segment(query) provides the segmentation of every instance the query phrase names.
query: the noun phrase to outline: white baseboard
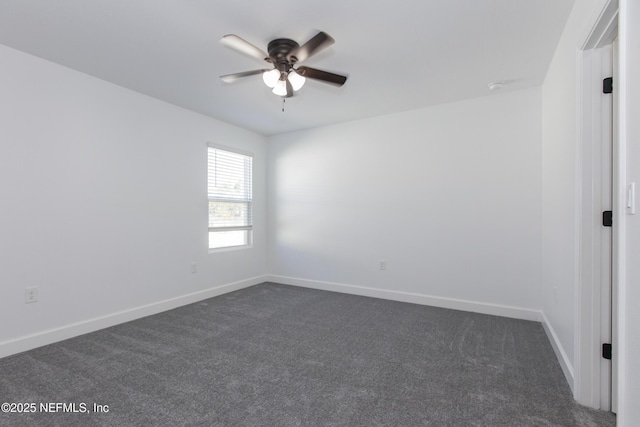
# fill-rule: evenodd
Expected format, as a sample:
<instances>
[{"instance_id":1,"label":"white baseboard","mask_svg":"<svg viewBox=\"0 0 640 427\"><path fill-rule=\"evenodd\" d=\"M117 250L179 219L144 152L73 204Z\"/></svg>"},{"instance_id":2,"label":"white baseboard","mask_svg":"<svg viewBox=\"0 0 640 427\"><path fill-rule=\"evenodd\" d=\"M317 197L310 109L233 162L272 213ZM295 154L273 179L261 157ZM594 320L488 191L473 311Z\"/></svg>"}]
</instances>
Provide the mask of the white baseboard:
<instances>
[{"instance_id":1,"label":"white baseboard","mask_svg":"<svg viewBox=\"0 0 640 427\"><path fill-rule=\"evenodd\" d=\"M267 276L258 276L252 278L219 286L169 299L126 310L52 329L0 343L0 358L8 356L67 339L137 319L169 310L220 295L255 285L268 281Z\"/></svg>"},{"instance_id":2,"label":"white baseboard","mask_svg":"<svg viewBox=\"0 0 640 427\"><path fill-rule=\"evenodd\" d=\"M485 303L406 292L381 289L352 285L304 279L275 275L267 275L267 280L271 282L316 289L384 299L417 304L465 311L540 322L542 319L540 311L532 309Z\"/></svg>"},{"instance_id":3,"label":"white baseboard","mask_svg":"<svg viewBox=\"0 0 640 427\"><path fill-rule=\"evenodd\" d=\"M543 312L541 312L542 320L541 322L558 360L569 385L574 394L574 380L573 365L566 353L555 331Z\"/></svg>"},{"instance_id":4,"label":"white baseboard","mask_svg":"<svg viewBox=\"0 0 640 427\"><path fill-rule=\"evenodd\" d=\"M471 301L439 297L413 293L380 289L350 285L274 275L267 275L267 281L303 287L385 299L431 306L479 313L540 322L550 342L570 387L573 393L574 382L573 366L550 323L542 311L532 309L484 303Z\"/></svg>"},{"instance_id":5,"label":"white baseboard","mask_svg":"<svg viewBox=\"0 0 640 427\"><path fill-rule=\"evenodd\" d=\"M506 317L541 322L559 361L565 376L572 390L574 385L572 364L566 354L556 334L543 312L531 309L432 296L414 293L387 290L351 285L311 280L274 275L263 275L154 303L49 330L0 343L0 358L8 356L67 339L186 305L265 282L273 282L297 286L418 304Z\"/></svg>"}]
</instances>

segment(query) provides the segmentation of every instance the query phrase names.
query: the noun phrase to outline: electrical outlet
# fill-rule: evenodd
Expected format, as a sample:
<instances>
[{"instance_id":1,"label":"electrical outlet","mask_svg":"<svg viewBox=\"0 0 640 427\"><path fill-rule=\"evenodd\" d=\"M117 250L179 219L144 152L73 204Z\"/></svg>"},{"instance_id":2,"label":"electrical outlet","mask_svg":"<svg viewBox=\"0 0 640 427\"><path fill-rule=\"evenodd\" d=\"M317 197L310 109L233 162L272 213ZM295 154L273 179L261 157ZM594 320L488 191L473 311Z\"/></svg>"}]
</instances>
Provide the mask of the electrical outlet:
<instances>
[{"instance_id":1,"label":"electrical outlet","mask_svg":"<svg viewBox=\"0 0 640 427\"><path fill-rule=\"evenodd\" d=\"M38 301L38 287L31 287L29 288L25 288L25 304L32 303L34 303Z\"/></svg>"},{"instance_id":2,"label":"electrical outlet","mask_svg":"<svg viewBox=\"0 0 640 427\"><path fill-rule=\"evenodd\" d=\"M387 268L387 261L383 259L379 261L379 270L386 270Z\"/></svg>"},{"instance_id":3,"label":"electrical outlet","mask_svg":"<svg viewBox=\"0 0 640 427\"><path fill-rule=\"evenodd\" d=\"M193 273L197 273L197 268L198 266L196 262L192 262L191 265L191 272Z\"/></svg>"}]
</instances>

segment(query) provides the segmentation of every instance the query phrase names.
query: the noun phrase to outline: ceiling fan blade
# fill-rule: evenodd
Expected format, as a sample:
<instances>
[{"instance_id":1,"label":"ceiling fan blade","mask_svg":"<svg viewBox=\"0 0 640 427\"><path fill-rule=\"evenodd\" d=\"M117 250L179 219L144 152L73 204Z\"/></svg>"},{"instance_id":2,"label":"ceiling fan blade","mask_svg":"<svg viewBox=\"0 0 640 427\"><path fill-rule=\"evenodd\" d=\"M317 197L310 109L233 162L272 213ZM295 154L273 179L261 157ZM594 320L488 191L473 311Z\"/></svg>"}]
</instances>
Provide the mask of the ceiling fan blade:
<instances>
[{"instance_id":1,"label":"ceiling fan blade","mask_svg":"<svg viewBox=\"0 0 640 427\"><path fill-rule=\"evenodd\" d=\"M241 78L254 75L261 74L265 72L270 71L269 69L261 69L259 70L254 70L236 73L220 76L221 79L226 83L232 83Z\"/></svg>"},{"instance_id":2,"label":"ceiling fan blade","mask_svg":"<svg viewBox=\"0 0 640 427\"><path fill-rule=\"evenodd\" d=\"M236 35L232 34L224 35L220 41L224 45L230 48L260 60L265 60L269 61L269 56L267 53L250 43Z\"/></svg>"},{"instance_id":3,"label":"ceiling fan blade","mask_svg":"<svg viewBox=\"0 0 640 427\"><path fill-rule=\"evenodd\" d=\"M323 32L319 32L318 34L301 46L293 50L287 55L288 60L294 63L298 63L303 61L316 54L335 43L335 40L327 34Z\"/></svg>"},{"instance_id":4,"label":"ceiling fan blade","mask_svg":"<svg viewBox=\"0 0 640 427\"><path fill-rule=\"evenodd\" d=\"M347 78L346 76L340 75L317 69L304 66L299 67L296 70L302 77L318 80L337 86L342 86L346 82Z\"/></svg>"}]
</instances>

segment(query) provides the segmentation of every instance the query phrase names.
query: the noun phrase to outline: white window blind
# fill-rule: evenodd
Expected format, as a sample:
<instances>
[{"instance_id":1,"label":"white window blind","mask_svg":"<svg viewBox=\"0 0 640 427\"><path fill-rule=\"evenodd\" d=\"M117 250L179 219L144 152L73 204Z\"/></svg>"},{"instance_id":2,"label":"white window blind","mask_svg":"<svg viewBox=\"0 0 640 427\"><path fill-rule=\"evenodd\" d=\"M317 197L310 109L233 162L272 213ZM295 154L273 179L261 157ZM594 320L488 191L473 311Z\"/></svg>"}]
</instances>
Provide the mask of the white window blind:
<instances>
[{"instance_id":1,"label":"white window blind","mask_svg":"<svg viewBox=\"0 0 640 427\"><path fill-rule=\"evenodd\" d=\"M251 245L252 221L252 156L208 146L208 188L209 210L209 249Z\"/></svg>"}]
</instances>

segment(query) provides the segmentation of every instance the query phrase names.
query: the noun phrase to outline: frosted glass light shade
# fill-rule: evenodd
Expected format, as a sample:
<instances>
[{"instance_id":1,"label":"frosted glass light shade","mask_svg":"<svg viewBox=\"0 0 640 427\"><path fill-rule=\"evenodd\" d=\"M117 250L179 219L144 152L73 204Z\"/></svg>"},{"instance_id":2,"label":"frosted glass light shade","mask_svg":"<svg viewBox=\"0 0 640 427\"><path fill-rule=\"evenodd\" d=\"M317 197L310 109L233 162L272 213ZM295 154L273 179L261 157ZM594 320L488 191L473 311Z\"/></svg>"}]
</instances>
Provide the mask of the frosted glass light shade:
<instances>
[{"instance_id":1,"label":"frosted glass light shade","mask_svg":"<svg viewBox=\"0 0 640 427\"><path fill-rule=\"evenodd\" d=\"M266 85L271 88L275 87L280 78L280 71L275 68L271 70L263 73L263 80Z\"/></svg>"},{"instance_id":2,"label":"frosted glass light shade","mask_svg":"<svg viewBox=\"0 0 640 427\"><path fill-rule=\"evenodd\" d=\"M280 96L286 96L287 94L286 81L284 80L278 80L274 86L272 92L277 95Z\"/></svg>"},{"instance_id":3,"label":"frosted glass light shade","mask_svg":"<svg viewBox=\"0 0 640 427\"><path fill-rule=\"evenodd\" d=\"M288 75L288 79L291 84L294 91L298 91L304 84L306 80L306 79L299 74L294 70L292 70Z\"/></svg>"}]
</instances>

